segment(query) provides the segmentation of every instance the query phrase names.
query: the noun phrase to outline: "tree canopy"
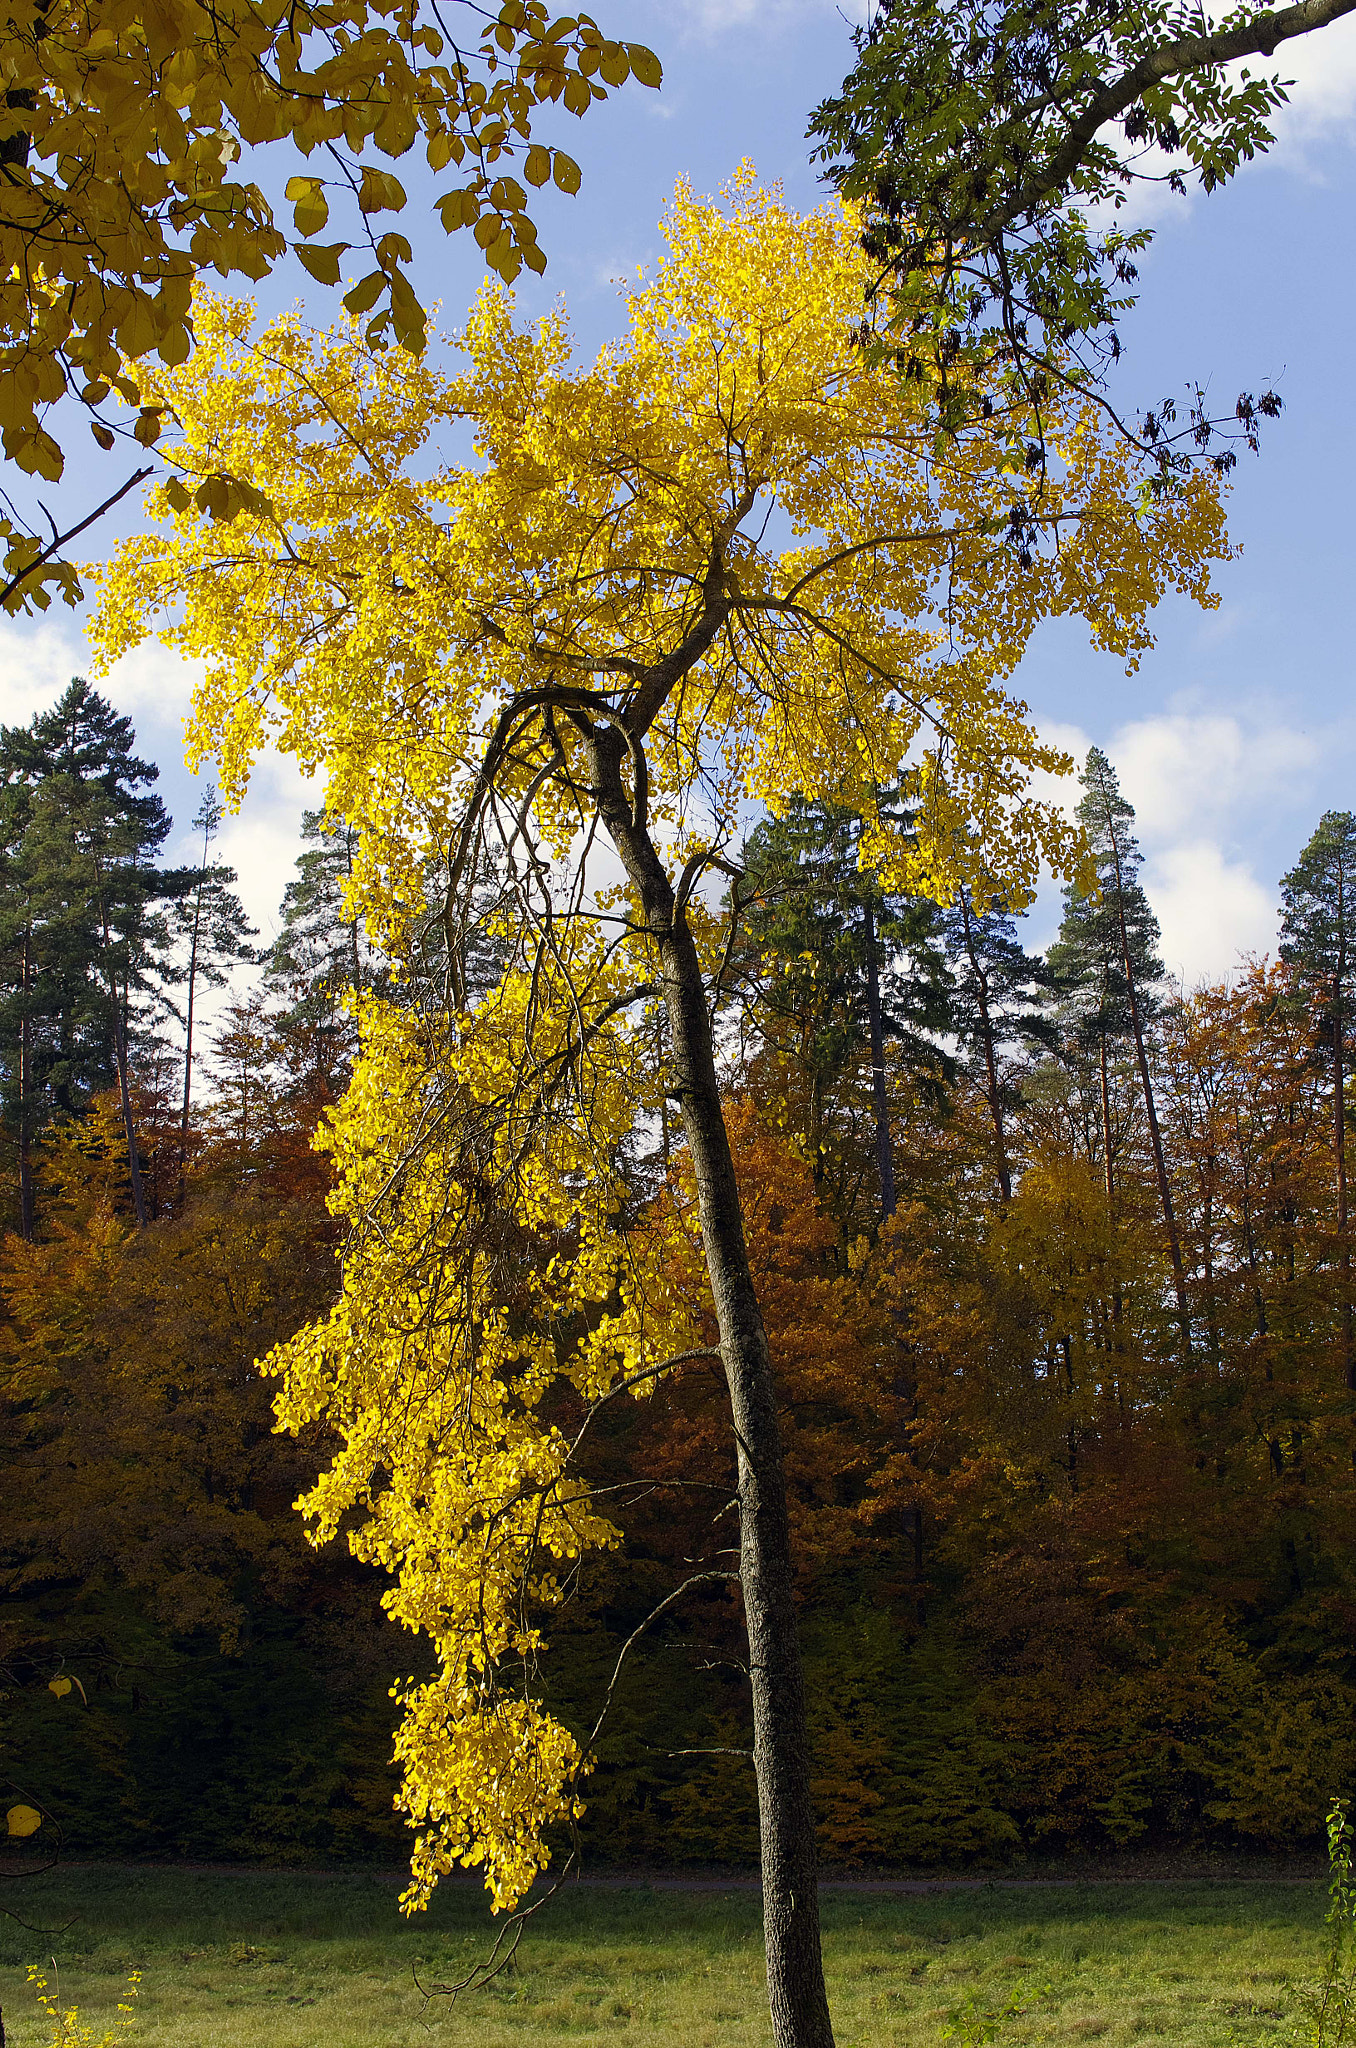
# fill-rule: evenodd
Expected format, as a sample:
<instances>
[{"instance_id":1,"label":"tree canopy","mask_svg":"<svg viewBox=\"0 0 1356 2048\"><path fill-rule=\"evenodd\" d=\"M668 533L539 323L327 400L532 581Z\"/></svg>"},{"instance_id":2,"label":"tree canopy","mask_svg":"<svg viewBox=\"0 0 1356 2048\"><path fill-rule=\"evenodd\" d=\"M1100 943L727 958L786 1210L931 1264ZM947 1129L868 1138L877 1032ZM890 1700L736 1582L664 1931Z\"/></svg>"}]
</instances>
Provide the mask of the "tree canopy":
<instances>
[{"instance_id":1,"label":"tree canopy","mask_svg":"<svg viewBox=\"0 0 1356 2048\"><path fill-rule=\"evenodd\" d=\"M626 333L590 366L575 366L562 314L519 327L502 292L486 291L465 330L460 374L370 344L352 325L321 336L286 318L255 338L248 309L201 299L194 358L155 380L183 429L168 455L179 473L152 501L170 531L128 544L105 580L100 631L110 659L169 611L168 638L207 662L193 730L237 794L265 732L327 777L327 805L362 830L355 880L370 926L400 956L440 870L447 982L423 1003L364 1001L360 1065L328 1132L349 1239L343 1302L274 1357L287 1424L327 1418L343 1441L307 1503L321 1536L357 1510L352 1547L391 1572L390 1611L436 1644L439 1675L405 1690L405 1803L419 1824L412 1905L456 1862L481 1864L498 1902L517 1899L546 1859L545 1829L574 1813L588 1745L549 1713L534 1688L540 1624L580 1554L616 1541L549 1406L563 1379L590 1411L709 1346L650 1223L634 1217L623 1170L638 1127L671 1091L682 1117L738 1453L742 1593L750 1640L774 2026L785 2042L828 2039L813 1908L813 1838L776 1403L717 1078L708 993L722 938L697 884L734 849L741 805L798 791L856 807L865 857L892 886L967 877L982 844L985 877L1020 901L1044 858L1066 868L1076 843L1063 817L1029 790L1033 770L1063 766L1004 687L1041 618L1071 612L1132 664L1150 641L1149 612L1169 584L1209 604L1209 565L1228 545L1210 478L1153 502L1131 457L1073 397L1055 399L1049 469L1034 486L987 422L953 446L937 444L926 401L853 342L866 272L857 220L834 205L800 220L744 172L722 204L680 190L665 223L670 255L629 300ZM497 986L470 1003L459 967L492 844L505 880L487 909L506 956ZM268 496L222 542L189 486L227 468ZM472 429L479 459L465 468L430 461L430 438L448 423ZM905 834L876 799L904 783L914 816ZM656 1072L647 1013L663 1005L670 1053ZM606 837L624 878L606 882L588 852Z\"/></svg>"},{"instance_id":2,"label":"tree canopy","mask_svg":"<svg viewBox=\"0 0 1356 2048\"><path fill-rule=\"evenodd\" d=\"M1137 263L1152 231L1123 226L1120 213L1137 185L1162 182L1179 191L1194 177L1208 193L1272 143L1271 121L1287 92L1273 55L1286 41L1321 29L1351 11L1352 0L1297 0L1297 4L1189 14L1155 0L1108 6L1097 0L887 0L856 35L858 62L840 91L817 108L811 130L835 187L864 206L885 338L904 366L921 375L928 339L947 334L954 353L1005 365L1036 400L1049 375L1072 374L1090 388L1120 353L1118 322L1133 302ZM1136 432L1166 481L1203 455L1226 467L1234 458L1200 390L1180 409L1171 401L1144 414ZM1258 421L1280 409L1274 393L1242 394L1226 431L1255 445ZM937 381L944 419L966 404L966 378L942 375Z\"/></svg>"},{"instance_id":3,"label":"tree canopy","mask_svg":"<svg viewBox=\"0 0 1356 2048\"><path fill-rule=\"evenodd\" d=\"M241 0L224 8L189 0L13 1L0 26L0 436L7 459L47 482L62 476L64 452L46 417L63 396L86 409L96 442L110 450L119 436L154 445L163 415L134 366L149 358L181 364L192 348L192 280L207 271L262 279L292 247L314 281L338 285L346 258L365 267L344 297L349 310L416 353L424 346L425 316L408 277L412 242L379 220L406 208L406 187L382 164L419 146L429 171L451 179L434 206L445 231L471 229L492 270L505 278L546 265L528 209L528 186L577 191L581 173L569 154L533 134L537 112L556 103L577 116L631 76L657 87L660 63L644 46L607 37L589 15L552 15L542 0L508 0L491 12L459 2L451 17L415 0L384 8L362 0L308 0L285 10ZM0 606L46 605L51 585L72 602L79 591L73 567L15 518L0 519ZM275 219L270 175L305 161L285 183L295 241ZM239 504L237 479L204 479L204 502L223 515ZM336 193L347 216L346 239L322 242ZM115 393L137 412L133 424L105 405Z\"/></svg>"}]
</instances>

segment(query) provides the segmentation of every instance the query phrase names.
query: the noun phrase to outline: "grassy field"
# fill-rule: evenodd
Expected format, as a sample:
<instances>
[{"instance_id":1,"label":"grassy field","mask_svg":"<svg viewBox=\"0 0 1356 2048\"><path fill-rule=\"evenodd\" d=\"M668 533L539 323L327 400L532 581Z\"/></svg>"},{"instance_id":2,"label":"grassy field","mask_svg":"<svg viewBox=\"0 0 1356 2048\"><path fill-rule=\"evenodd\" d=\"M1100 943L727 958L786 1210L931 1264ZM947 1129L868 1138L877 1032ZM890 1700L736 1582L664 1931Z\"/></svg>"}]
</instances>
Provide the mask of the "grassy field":
<instances>
[{"instance_id":1,"label":"grassy field","mask_svg":"<svg viewBox=\"0 0 1356 2048\"><path fill-rule=\"evenodd\" d=\"M446 1888L431 1913L412 1925L396 1917L394 1884L369 1877L81 1870L2 1890L0 1899L48 1928L77 1915L65 1933L44 1939L0 1920L0 1998L9 2048L35 2048L49 2039L25 1987L24 1963L56 1954L63 2005L76 2000L101 2033L132 1967L144 1973L130 2048L546 2048L544 2044L652 2043L684 2048L765 2048L769 2035L763 2010L757 1897L747 1891L657 1892L647 1889L571 1889L534 1921L512 1970L481 1994L425 2005L412 1976L456 1975L487 1947L488 1916L470 1887ZM1320 1884L1186 1882L1169 1884L1073 1884L898 1896L830 1891L824 1897L826 1952L840 2048L931 2048L960 2019L953 2043L996 2039L1006 2045L1159 2042L1201 2048L1288 2041L1289 1983L1315 1970L1324 1903ZM1014 2003L1022 2008L989 2034L982 2018Z\"/></svg>"}]
</instances>

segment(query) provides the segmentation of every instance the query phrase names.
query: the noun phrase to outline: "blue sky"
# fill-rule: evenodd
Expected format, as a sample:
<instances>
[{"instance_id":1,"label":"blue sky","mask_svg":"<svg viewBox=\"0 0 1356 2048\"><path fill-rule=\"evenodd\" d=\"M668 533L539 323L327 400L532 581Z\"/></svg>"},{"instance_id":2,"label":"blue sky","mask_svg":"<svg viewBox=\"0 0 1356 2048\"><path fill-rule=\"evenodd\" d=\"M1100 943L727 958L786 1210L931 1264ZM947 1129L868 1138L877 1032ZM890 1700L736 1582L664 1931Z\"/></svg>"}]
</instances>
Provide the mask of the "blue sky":
<instances>
[{"instance_id":1,"label":"blue sky","mask_svg":"<svg viewBox=\"0 0 1356 2048\"><path fill-rule=\"evenodd\" d=\"M1356 193L1356 23L1346 22L1290 50L1284 70L1297 81L1276 152L1218 195L1162 206L1117 391L1123 405L1177 393L1194 376L1226 407L1241 389L1276 384L1287 407L1256 458L1241 459L1229 519L1242 555L1218 573L1222 607L1211 615L1171 600L1158 613L1158 644L1132 679L1069 624L1039 635L1019 677L1041 729L1079 753L1092 740L1108 750L1139 813L1146 883L1162 923L1168 968L1189 982L1226 973L1240 950L1273 944L1277 882L1326 808L1356 808L1356 720L1350 700L1353 532L1341 510L1356 448L1347 381L1355 314L1350 224ZM712 190L747 156L796 203L813 204L820 192L803 135L809 110L849 68L851 14L821 0L672 0L669 6L598 2L603 28L651 43L666 65L662 93L629 89L578 124L561 115L558 136L585 171L577 199L550 194L537 213L550 270L518 296L528 310L564 295L582 348L591 352L618 325L617 282L659 254L656 220L677 176ZM295 851L297 817L308 792L287 763L268 763L223 839L257 923L269 933ZM179 825L186 828L197 799L182 763L181 724L192 676L155 645L125 660L104 687L135 719L142 748L162 763L162 786ZM88 663L80 618L62 611L35 623L0 622L0 719L25 720ZM417 281L454 325L480 283L477 251L431 225L417 241ZM59 516L78 517L124 473L91 453L50 501ZM326 302L298 269L269 283L266 307L306 296L320 319ZM1032 914L1032 940L1049 937L1059 906L1051 888ZM99 547L136 525L136 509L98 530Z\"/></svg>"}]
</instances>

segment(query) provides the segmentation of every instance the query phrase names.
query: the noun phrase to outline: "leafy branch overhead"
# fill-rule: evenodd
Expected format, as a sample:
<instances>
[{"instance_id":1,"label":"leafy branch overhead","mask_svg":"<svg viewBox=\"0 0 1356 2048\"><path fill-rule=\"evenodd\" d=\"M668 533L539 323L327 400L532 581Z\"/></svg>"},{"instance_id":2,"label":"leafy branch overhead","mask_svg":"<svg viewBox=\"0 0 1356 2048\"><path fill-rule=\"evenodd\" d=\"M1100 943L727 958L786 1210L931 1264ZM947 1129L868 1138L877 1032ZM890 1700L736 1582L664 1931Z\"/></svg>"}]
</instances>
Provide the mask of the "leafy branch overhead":
<instances>
[{"instance_id":1,"label":"leafy branch overhead","mask_svg":"<svg viewBox=\"0 0 1356 2048\"><path fill-rule=\"evenodd\" d=\"M350 265L359 272L344 304L367 316L369 341L393 337L415 354L424 347L425 315L407 273L413 245L381 219L407 207L406 186L372 157L400 158L418 146L431 172L449 174L435 208L447 233L468 227L499 277L546 267L528 207L528 187L577 191L581 174L571 156L533 133L538 110L558 104L577 117L629 77L657 88L661 66L646 47L609 38L588 15L552 17L542 0L509 0L490 14L466 0L441 10L436 0L304 0L285 8L274 0L88 0L13 0L0 26L0 426L5 456L30 475L55 482L66 458L46 414L65 395L82 403L101 448L123 433L150 447L160 433L161 409L144 401L136 363L152 355L173 366L190 354L192 279L206 270L260 280L292 249L315 280L336 285ZM34 565L33 537L9 525L0 577L16 610L48 581L70 598L73 579L57 562ZM270 147L287 143L308 162L286 185L291 233L277 219L262 184ZM108 423L100 410L115 392L137 412L131 428ZM322 241L337 194L345 225L337 239Z\"/></svg>"},{"instance_id":2,"label":"leafy branch overhead","mask_svg":"<svg viewBox=\"0 0 1356 2048\"><path fill-rule=\"evenodd\" d=\"M1118 323L1131 304L1148 228L1126 226L1120 216L1137 187L1158 183L1183 192L1190 178L1211 192L1272 143L1272 118L1286 100L1286 83L1269 62L1280 45L1351 13L1354 0L1307 0L1279 9L1241 6L1217 18L1166 0L888 0L857 38L858 62L840 91L817 108L811 129L833 184L868 210L867 249L875 261L887 340L917 374L919 337L949 336L953 352L998 357L1030 384L1072 349L1075 375L1092 384L1120 354ZM1139 437L1157 452L1165 479L1205 454L1228 468L1233 453L1198 395L1180 420L1158 407L1139 421ZM1258 420L1279 409L1273 393L1240 396L1228 436L1254 445ZM943 406L963 403L960 384L941 379Z\"/></svg>"}]
</instances>

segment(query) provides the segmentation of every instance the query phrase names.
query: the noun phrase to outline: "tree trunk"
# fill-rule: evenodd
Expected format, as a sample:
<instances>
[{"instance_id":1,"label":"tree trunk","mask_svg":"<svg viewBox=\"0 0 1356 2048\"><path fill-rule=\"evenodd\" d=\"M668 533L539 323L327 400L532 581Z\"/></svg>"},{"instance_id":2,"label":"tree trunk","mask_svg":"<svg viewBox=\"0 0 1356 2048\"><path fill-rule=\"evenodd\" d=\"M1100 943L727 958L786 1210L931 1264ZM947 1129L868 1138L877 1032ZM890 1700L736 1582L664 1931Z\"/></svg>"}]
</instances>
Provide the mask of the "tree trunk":
<instances>
[{"instance_id":1,"label":"tree trunk","mask_svg":"<svg viewBox=\"0 0 1356 2048\"><path fill-rule=\"evenodd\" d=\"M144 1230L148 1222L130 1091L124 1005L124 996L119 990L111 958L111 938L107 914L101 903L101 919L106 979L110 995L115 1057L128 1157L128 1168L134 1211L138 1228Z\"/></svg>"},{"instance_id":2,"label":"tree trunk","mask_svg":"<svg viewBox=\"0 0 1356 2048\"><path fill-rule=\"evenodd\" d=\"M1002 1102L997 1069L995 1040L988 1000L988 979L980 962L974 941L967 890L961 885L959 894L965 950L975 979L977 1001L986 1071L986 1088L995 1135L996 1161L1001 1201L1005 1204L1011 1200L1011 1179L1006 1147Z\"/></svg>"},{"instance_id":3,"label":"tree trunk","mask_svg":"<svg viewBox=\"0 0 1356 2048\"><path fill-rule=\"evenodd\" d=\"M1351 1261L1347 1230L1347 1181L1345 1155L1345 1097L1343 997L1346 947L1344 889L1344 876L1339 863L1338 882L1338 954L1333 986L1334 1125L1334 1145L1337 1186L1337 1227L1340 1245L1339 1253L1342 1276L1342 1297L1341 1304L1344 1384L1350 1389L1356 1389L1356 1349L1353 1345L1353 1308L1351 1298Z\"/></svg>"},{"instance_id":4,"label":"tree trunk","mask_svg":"<svg viewBox=\"0 0 1356 2048\"><path fill-rule=\"evenodd\" d=\"M125 1024L115 979L110 971L108 976L113 1003L114 1042L122 1112L127 1146L129 1175L134 1211L138 1228L147 1229L148 1217L140 1166L134 1116L131 1102Z\"/></svg>"},{"instance_id":5,"label":"tree trunk","mask_svg":"<svg viewBox=\"0 0 1356 2048\"><path fill-rule=\"evenodd\" d=\"M868 900L864 907L868 1013L872 1070L872 1082L876 1147L880 1189L882 1219L887 1222L896 1211L896 1196L883 1049L883 1027L880 996L878 961L873 908Z\"/></svg>"},{"instance_id":6,"label":"tree trunk","mask_svg":"<svg viewBox=\"0 0 1356 2048\"><path fill-rule=\"evenodd\" d=\"M776 1396L767 1341L749 1265L739 1192L719 1092L710 1012L700 962L686 916L649 833L639 796L634 816L621 775L626 742L614 726L587 732L594 786L600 812L637 896L657 951L670 1036L670 1067L694 1169L704 1250L727 1380L737 1458L741 1578L748 1640L760 1830L766 1964L772 2031L777 2048L832 2048L833 2038L822 1965L807 1731Z\"/></svg>"},{"instance_id":7,"label":"tree trunk","mask_svg":"<svg viewBox=\"0 0 1356 2048\"><path fill-rule=\"evenodd\" d=\"M31 1154L32 1130L32 1053L29 997L31 982L31 935L26 929L22 944L19 1070L19 1156L21 1232L25 1241L32 1242L35 1217Z\"/></svg>"},{"instance_id":8,"label":"tree trunk","mask_svg":"<svg viewBox=\"0 0 1356 2048\"><path fill-rule=\"evenodd\" d=\"M1129 1008L1157 1182L1170 1253L1179 1320L1185 1354L1189 1360L1192 1350L1192 1331L1183 1260L1155 1104L1124 911L1124 898L1119 849L1114 826L1108 807L1107 823L1116 876L1118 925Z\"/></svg>"},{"instance_id":9,"label":"tree trunk","mask_svg":"<svg viewBox=\"0 0 1356 2048\"><path fill-rule=\"evenodd\" d=\"M1104 1181L1109 1211L1114 1210L1114 1190L1108 1060L1108 1033L1104 1027L1100 1033L1100 1075L1104 1176Z\"/></svg>"},{"instance_id":10,"label":"tree trunk","mask_svg":"<svg viewBox=\"0 0 1356 2048\"><path fill-rule=\"evenodd\" d=\"M189 1143L196 973L201 925L204 877L200 874L194 909L194 917L187 974L187 989L185 1015L186 1032L183 1099L182 1104L176 1205L181 1211L184 1203L187 1159Z\"/></svg>"}]
</instances>

